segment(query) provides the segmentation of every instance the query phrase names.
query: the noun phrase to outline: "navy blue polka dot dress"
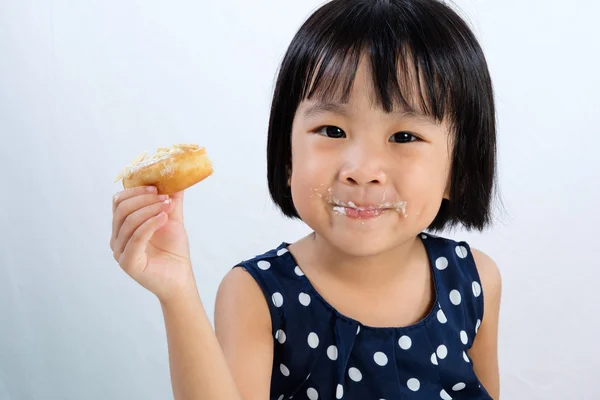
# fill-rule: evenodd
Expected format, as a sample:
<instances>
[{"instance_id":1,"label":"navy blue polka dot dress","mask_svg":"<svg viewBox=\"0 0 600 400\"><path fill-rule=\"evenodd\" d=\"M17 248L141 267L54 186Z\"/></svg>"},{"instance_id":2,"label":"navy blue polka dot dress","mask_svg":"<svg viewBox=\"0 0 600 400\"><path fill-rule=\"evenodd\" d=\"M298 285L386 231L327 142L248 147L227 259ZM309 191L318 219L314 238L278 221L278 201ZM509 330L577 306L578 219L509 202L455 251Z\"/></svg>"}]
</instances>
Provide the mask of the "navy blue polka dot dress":
<instances>
[{"instance_id":1,"label":"navy blue polka dot dress","mask_svg":"<svg viewBox=\"0 0 600 400\"><path fill-rule=\"evenodd\" d=\"M323 299L306 277L287 248L289 244L285 243L261 255L238 264L246 269L260 286L268 302L275 345L270 400L296 399L321 400L344 399L348 400L447 399L492 399L474 373L472 362L467 354L483 318L483 295L477 270L468 244L428 234L422 233L421 237L429 258L435 286L436 299L435 306L423 320L411 326L399 328L370 327L341 314Z\"/></svg>"}]
</instances>

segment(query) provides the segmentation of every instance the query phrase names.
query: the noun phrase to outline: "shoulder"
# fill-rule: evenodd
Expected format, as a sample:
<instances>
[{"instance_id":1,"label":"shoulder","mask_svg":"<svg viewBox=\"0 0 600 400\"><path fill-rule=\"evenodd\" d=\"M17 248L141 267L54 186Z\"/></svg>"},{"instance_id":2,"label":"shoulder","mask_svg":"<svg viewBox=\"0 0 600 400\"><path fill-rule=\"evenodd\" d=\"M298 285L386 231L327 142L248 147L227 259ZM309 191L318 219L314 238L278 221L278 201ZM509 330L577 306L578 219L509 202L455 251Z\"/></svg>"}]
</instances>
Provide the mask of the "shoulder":
<instances>
[{"instance_id":1,"label":"shoulder","mask_svg":"<svg viewBox=\"0 0 600 400\"><path fill-rule=\"evenodd\" d=\"M221 315L235 315L239 314L248 315L249 312L259 316L268 316L269 312L267 304L262 300L264 283L256 271L261 269L268 261L269 256L272 251L268 251L254 257L245 259L237 263L225 274L218 287L215 305L215 320Z\"/></svg>"},{"instance_id":2,"label":"shoulder","mask_svg":"<svg viewBox=\"0 0 600 400\"><path fill-rule=\"evenodd\" d=\"M433 239L431 249L444 255L450 264L460 268L453 268L451 274L444 275L445 283L450 284L462 294L472 293L473 296L468 296L470 308L468 310L468 315L477 326L483 319L484 314L489 316L498 313L502 286L502 281L498 265L490 256L481 250L473 247L466 241L428 234L429 238Z\"/></svg>"},{"instance_id":3,"label":"shoulder","mask_svg":"<svg viewBox=\"0 0 600 400\"><path fill-rule=\"evenodd\" d=\"M248 273L248 269L245 265L240 263L228 271L222 279L217 291L217 298L228 298L241 300L249 296L254 297L262 295L260 288L255 279Z\"/></svg>"},{"instance_id":4,"label":"shoulder","mask_svg":"<svg viewBox=\"0 0 600 400\"><path fill-rule=\"evenodd\" d=\"M496 262L486 253L476 248L470 246L469 242L454 240L449 238L427 234L432 238L438 240L442 245L448 248L447 253L452 255L457 262L466 260L472 267L473 272L481 283L482 289L487 295L500 294L502 283L500 271Z\"/></svg>"},{"instance_id":5,"label":"shoulder","mask_svg":"<svg viewBox=\"0 0 600 400\"><path fill-rule=\"evenodd\" d=\"M488 321L487 325L492 325L497 326L499 315L502 290L502 280L499 268L495 261L489 255L482 251L475 248L470 248L471 252L481 284L483 307L483 314L487 315L486 320Z\"/></svg>"},{"instance_id":6,"label":"shoulder","mask_svg":"<svg viewBox=\"0 0 600 400\"><path fill-rule=\"evenodd\" d=\"M483 291L488 298L499 298L502 286L502 280L499 268L495 261L486 253L476 248L470 248L477 271L480 278Z\"/></svg>"},{"instance_id":7,"label":"shoulder","mask_svg":"<svg viewBox=\"0 0 600 400\"><path fill-rule=\"evenodd\" d=\"M247 269L241 265L240 264L228 271L222 280L218 288L215 303L215 324L219 320L224 319L229 322L229 319L250 318L253 322L264 326L269 327L270 323L269 316L269 309L266 303L261 289L259 285L251 275L247 273Z\"/></svg>"},{"instance_id":8,"label":"shoulder","mask_svg":"<svg viewBox=\"0 0 600 400\"><path fill-rule=\"evenodd\" d=\"M261 273L273 268L273 259L277 257L278 247L267 251L254 257L245 259L235 264L224 276L218 288L217 295L217 300L222 304L226 303L243 304L247 308L246 304L261 304L254 300L260 300L271 285L269 275ZM267 309L266 303L262 308Z\"/></svg>"},{"instance_id":9,"label":"shoulder","mask_svg":"<svg viewBox=\"0 0 600 400\"><path fill-rule=\"evenodd\" d=\"M240 261L226 273L218 288L215 306L215 321L221 314L253 319L259 323L268 323L273 331L280 325L283 311L281 304L284 296L282 283L283 279L281 271L289 268L283 268L287 266L286 249L287 244L284 243L256 256Z\"/></svg>"}]
</instances>

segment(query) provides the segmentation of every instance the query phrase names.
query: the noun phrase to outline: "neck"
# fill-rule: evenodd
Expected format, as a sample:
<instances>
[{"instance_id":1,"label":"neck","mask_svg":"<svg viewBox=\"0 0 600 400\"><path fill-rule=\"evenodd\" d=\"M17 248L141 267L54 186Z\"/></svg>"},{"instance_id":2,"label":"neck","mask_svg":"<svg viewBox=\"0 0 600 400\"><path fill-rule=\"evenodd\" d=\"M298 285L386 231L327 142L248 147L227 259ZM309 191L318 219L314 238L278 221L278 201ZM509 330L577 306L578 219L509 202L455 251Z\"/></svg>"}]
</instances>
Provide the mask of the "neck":
<instances>
[{"instance_id":1,"label":"neck","mask_svg":"<svg viewBox=\"0 0 600 400\"><path fill-rule=\"evenodd\" d=\"M311 264L319 266L321 273L330 277L345 286L354 288L361 287L368 291L380 289L396 282L410 272L411 265L416 265L413 261L418 249L419 239L414 237L387 251L379 254L361 257L352 256L335 247L324 238L315 233L313 233L305 238Z\"/></svg>"}]
</instances>

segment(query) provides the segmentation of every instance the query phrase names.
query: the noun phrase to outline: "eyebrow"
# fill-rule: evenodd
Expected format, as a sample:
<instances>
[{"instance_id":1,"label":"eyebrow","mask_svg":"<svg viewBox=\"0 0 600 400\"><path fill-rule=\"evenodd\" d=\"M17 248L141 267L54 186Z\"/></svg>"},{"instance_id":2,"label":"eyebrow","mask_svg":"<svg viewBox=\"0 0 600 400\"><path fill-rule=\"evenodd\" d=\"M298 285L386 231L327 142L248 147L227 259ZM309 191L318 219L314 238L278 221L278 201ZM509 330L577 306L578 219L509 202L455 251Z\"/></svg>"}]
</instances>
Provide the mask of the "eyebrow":
<instances>
[{"instance_id":1,"label":"eyebrow","mask_svg":"<svg viewBox=\"0 0 600 400\"><path fill-rule=\"evenodd\" d=\"M305 110L303 114L305 118L312 118L324 113L331 113L341 115L347 117L349 114L345 105L339 103L323 102L317 102ZM392 110L392 114L400 118L409 118L429 123L436 123L433 118L418 112L412 110L402 109Z\"/></svg>"}]
</instances>

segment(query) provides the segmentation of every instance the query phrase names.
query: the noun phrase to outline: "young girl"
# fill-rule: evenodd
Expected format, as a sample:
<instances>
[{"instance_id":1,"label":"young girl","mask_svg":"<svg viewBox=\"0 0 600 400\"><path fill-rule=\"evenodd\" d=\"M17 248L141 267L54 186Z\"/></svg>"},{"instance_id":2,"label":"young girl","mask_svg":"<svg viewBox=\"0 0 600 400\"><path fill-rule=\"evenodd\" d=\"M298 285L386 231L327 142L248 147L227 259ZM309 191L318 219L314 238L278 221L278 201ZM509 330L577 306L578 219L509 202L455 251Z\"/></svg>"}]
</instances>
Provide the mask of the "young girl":
<instances>
[{"instance_id":1,"label":"young girl","mask_svg":"<svg viewBox=\"0 0 600 400\"><path fill-rule=\"evenodd\" d=\"M497 335L501 282L496 264L486 255L461 242L428 233L459 224L479 231L490 223L490 206L495 180L495 110L491 83L482 49L465 23L447 6L435 0L334 0L322 6L306 21L292 41L280 69L270 116L267 153L269 190L274 201L287 216L303 220L314 232L292 244L283 243L230 269L219 288L215 309L215 334L202 305L194 277L183 220L183 192L167 197L157 195L154 188L140 187L122 191L114 197L111 248L122 269L160 299L167 332L174 399L247 400L316 399L499 399Z\"/></svg>"}]
</instances>

